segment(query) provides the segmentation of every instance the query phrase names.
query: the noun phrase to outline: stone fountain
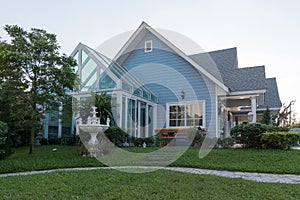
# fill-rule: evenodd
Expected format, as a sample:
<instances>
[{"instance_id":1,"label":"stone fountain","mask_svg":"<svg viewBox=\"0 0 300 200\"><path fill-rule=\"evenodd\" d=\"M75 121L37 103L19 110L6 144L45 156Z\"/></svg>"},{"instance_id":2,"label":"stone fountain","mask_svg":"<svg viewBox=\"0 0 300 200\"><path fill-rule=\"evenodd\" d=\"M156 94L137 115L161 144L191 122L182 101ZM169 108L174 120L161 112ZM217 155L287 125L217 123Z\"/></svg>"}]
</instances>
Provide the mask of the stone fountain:
<instances>
[{"instance_id":1,"label":"stone fountain","mask_svg":"<svg viewBox=\"0 0 300 200\"><path fill-rule=\"evenodd\" d=\"M96 108L98 108L94 106L92 107L93 111L91 112L92 116L91 118L90 115L87 119L87 123L85 124L82 123L82 118L79 118L77 124L80 130L90 134L91 137L88 143L89 148L88 149L90 153L91 157L96 157L97 147L95 146L99 144L99 142L97 138L98 133L102 133L106 130L108 129L110 121L109 117L106 124L100 124L100 119L96 117L97 111L96 113Z\"/></svg>"}]
</instances>

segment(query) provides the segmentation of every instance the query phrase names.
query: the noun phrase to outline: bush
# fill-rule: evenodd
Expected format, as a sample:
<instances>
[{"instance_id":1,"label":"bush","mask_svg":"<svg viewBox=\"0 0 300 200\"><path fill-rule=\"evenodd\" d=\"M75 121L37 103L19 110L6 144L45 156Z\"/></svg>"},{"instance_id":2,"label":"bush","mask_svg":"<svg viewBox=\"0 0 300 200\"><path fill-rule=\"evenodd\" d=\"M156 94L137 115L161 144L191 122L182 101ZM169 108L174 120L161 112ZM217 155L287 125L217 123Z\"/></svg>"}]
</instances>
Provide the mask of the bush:
<instances>
[{"instance_id":1,"label":"bush","mask_svg":"<svg viewBox=\"0 0 300 200\"><path fill-rule=\"evenodd\" d=\"M80 140L79 135L74 134L70 136L64 136L60 138L54 137L48 139L44 138L41 139L40 142L41 145L49 145L47 144L52 145L76 145L79 140Z\"/></svg>"},{"instance_id":2,"label":"bush","mask_svg":"<svg viewBox=\"0 0 300 200\"><path fill-rule=\"evenodd\" d=\"M217 142L217 146L223 148L229 148L233 146L234 144L234 142L232 138L222 138L224 139L219 138Z\"/></svg>"},{"instance_id":3,"label":"bush","mask_svg":"<svg viewBox=\"0 0 300 200\"><path fill-rule=\"evenodd\" d=\"M79 136L74 133L72 136L65 136L61 138L61 145L76 145L77 141L80 140Z\"/></svg>"},{"instance_id":4,"label":"bush","mask_svg":"<svg viewBox=\"0 0 300 200\"><path fill-rule=\"evenodd\" d=\"M48 140L48 144L51 145L60 145L62 143L62 139L60 138L49 138Z\"/></svg>"},{"instance_id":5,"label":"bush","mask_svg":"<svg viewBox=\"0 0 300 200\"><path fill-rule=\"evenodd\" d=\"M159 147L161 146L163 141L163 137L159 134L157 134L153 136L154 144L154 146Z\"/></svg>"},{"instance_id":6,"label":"bush","mask_svg":"<svg viewBox=\"0 0 300 200\"><path fill-rule=\"evenodd\" d=\"M263 124L258 123L255 123L251 124L241 124L234 127L232 129L230 134L235 138L238 140L240 140L239 142L246 145L244 146L247 148L261 148L261 136L264 132L268 131L268 126Z\"/></svg>"},{"instance_id":7,"label":"bush","mask_svg":"<svg viewBox=\"0 0 300 200\"><path fill-rule=\"evenodd\" d=\"M288 127L283 127L270 125L268 127L268 132L287 132L291 129Z\"/></svg>"},{"instance_id":8,"label":"bush","mask_svg":"<svg viewBox=\"0 0 300 200\"><path fill-rule=\"evenodd\" d=\"M205 137L201 134L200 130L196 127L192 127L194 128L189 128L187 134L188 132L188 139L191 139L189 140L193 139L191 146L201 146Z\"/></svg>"},{"instance_id":9,"label":"bush","mask_svg":"<svg viewBox=\"0 0 300 200\"><path fill-rule=\"evenodd\" d=\"M295 145L299 142L300 138L300 133L288 132L265 132L267 133L263 133L261 139L262 143L262 147L266 149L279 149L286 150L290 148L290 146Z\"/></svg>"},{"instance_id":10,"label":"bush","mask_svg":"<svg viewBox=\"0 0 300 200\"><path fill-rule=\"evenodd\" d=\"M8 142L8 125L5 123L0 121L0 160L1 160L8 156L11 152Z\"/></svg>"},{"instance_id":11,"label":"bush","mask_svg":"<svg viewBox=\"0 0 300 200\"><path fill-rule=\"evenodd\" d=\"M120 128L116 126L110 126L104 133L109 140L116 145L116 146L121 147L127 142L129 146L133 146L131 145L138 146L142 146L144 142L145 142L147 146L160 146L162 141L162 137L159 135L155 135L151 137L145 138L138 138L131 136L125 132Z\"/></svg>"},{"instance_id":12,"label":"bush","mask_svg":"<svg viewBox=\"0 0 300 200\"><path fill-rule=\"evenodd\" d=\"M245 148L261 148L262 146L262 142L261 138L263 133L268 132L286 132L290 129L287 127L280 127L271 125L267 125L258 123L253 123L251 124L241 124L234 127L232 129L230 134L235 138L237 142L244 144L245 144Z\"/></svg>"},{"instance_id":13,"label":"bush","mask_svg":"<svg viewBox=\"0 0 300 200\"><path fill-rule=\"evenodd\" d=\"M154 137L140 138L134 138L134 146L143 146L143 142L144 144L145 142L147 147L152 146L159 146L161 145L162 137L160 136L152 136Z\"/></svg>"},{"instance_id":14,"label":"bush","mask_svg":"<svg viewBox=\"0 0 300 200\"><path fill-rule=\"evenodd\" d=\"M127 138L129 138L129 135L120 128L116 126L111 126L104 132L107 138L113 143L117 146L119 147L123 146L123 145L126 141Z\"/></svg>"}]
</instances>

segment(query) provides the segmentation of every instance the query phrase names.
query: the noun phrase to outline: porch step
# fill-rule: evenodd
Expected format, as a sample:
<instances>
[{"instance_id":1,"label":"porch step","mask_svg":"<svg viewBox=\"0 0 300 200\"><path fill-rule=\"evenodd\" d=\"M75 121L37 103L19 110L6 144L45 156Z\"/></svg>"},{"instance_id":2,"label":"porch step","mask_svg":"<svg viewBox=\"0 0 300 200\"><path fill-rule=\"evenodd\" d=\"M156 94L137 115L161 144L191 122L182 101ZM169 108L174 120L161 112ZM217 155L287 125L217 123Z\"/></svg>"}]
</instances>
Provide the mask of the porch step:
<instances>
[{"instance_id":1,"label":"porch step","mask_svg":"<svg viewBox=\"0 0 300 200\"><path fill-rule=\"evenodd\" d=\"M174 146L170 146L167 148L161 149L157 151L147 154L146 158L141 161L143 166L165 166L176 160L184 151L186 147Z\"/></svg>"},{"instance_id":2,"label":"porch step","mask_svg":"<svg viewBox=\"0 0 300 200\"><path fill-rule=\"evenodd\" d=\"M172 144L173 142L173 146L191 146L189 145L193 142L188 138L187 133L177 133L174 138Z\"/></svg>"}]
</instances>

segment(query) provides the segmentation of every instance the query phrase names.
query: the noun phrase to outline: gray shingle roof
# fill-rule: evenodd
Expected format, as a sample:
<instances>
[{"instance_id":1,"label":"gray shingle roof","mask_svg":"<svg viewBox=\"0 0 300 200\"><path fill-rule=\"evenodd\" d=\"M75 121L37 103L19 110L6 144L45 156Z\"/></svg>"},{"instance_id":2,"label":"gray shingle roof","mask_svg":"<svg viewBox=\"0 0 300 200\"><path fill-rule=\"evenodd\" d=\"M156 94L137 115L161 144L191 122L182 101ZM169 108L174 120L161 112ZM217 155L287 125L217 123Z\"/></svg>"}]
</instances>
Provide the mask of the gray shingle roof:
<instances>
[{"instance_id":1,"label":"gray shingle roof","mask_svg":"<svg viewBox=\"0 0 300 200\"><path fill-rule=\"evenodd\" d=\"M266 88L265 75L265 67L263 66L259 66L257 67L250 67L244 68L234 69L230 72L228 74L224 74L224 78L223 80L225 84L229 87L231 91L244 91L257 90L264 89Z\"/></svg>"},{"instance_id":2,"label":"gray shingle roof","mask_svg":"<svg viewBox=\"0 0 300 200\"><path fill-rule=\"evenodd\" d=\"M236 47L228 49L220 50L206 53L202 53L188 56L213 75L219 80L223 82L231 91L243 91L264 89L266 88L265 75L265 70L264 66L255 67L239 68L238 69L237 51Z\"/></svg>"},{"instance_id":3,"label":"gray shingle roof","mask_svg":"<svg viewBox=\"0 0 300 200\"><path fill-rule=\"evenodd\" d=\"M281 103L278 91L277 85L276 78L269 78L267 79L266 80L266 85L265 102L263 106L264 107L265 107L269 106L269 108L279 108L281 107Z\"/></svg>"}]
</instances>

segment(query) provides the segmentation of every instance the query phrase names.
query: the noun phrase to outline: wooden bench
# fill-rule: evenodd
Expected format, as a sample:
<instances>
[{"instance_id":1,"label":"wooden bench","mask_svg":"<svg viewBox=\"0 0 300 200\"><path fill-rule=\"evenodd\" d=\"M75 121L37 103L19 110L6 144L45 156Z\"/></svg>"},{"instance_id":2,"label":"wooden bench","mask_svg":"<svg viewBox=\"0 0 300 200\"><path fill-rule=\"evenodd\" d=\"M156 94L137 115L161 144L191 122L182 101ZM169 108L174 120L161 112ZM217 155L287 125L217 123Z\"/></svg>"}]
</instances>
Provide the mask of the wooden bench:
<instances>
[{"instance_id":1,"label":"wooden bench","mask_svg":"<svg viewBox=\"0 0 300 200\"><path fill-rule=\"evenodd\" d=\"M174 139L188 139L188 132L189 128L160 128L162 129L157 129L156 128L155 133L161 135L163 138L164 139L163 144L166 145L172 141ZM208 131L204 130L200 132L203 134L207 134L207 132ZM180 135L178 134L176 133L180 133Z\"/></svg>"},{"instance_id":2,"label":"wooden bench","mask_svg":"<svg viewBox=\"0 0 300 200\"><path fill-rule=\"evenodd\" d=\"M162 135L166 133L170 134L179 133L177 132L183 133L187 133L188 129L186 128L160 128L162 129L157 129L156 128L155 133L158 134Z\"/></svg>"}]
</instances>

